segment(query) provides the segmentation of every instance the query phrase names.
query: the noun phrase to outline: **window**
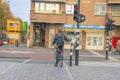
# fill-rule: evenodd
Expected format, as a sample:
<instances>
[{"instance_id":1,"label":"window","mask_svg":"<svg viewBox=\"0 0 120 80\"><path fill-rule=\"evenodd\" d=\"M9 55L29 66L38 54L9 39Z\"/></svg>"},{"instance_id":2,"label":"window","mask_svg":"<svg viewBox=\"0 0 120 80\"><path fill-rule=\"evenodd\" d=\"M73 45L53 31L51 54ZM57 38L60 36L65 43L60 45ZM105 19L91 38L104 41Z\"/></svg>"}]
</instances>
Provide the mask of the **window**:
<instances>
[{"instance_id":1,"label":"window","mask_svg":"<svg viewBox=\"0 0 120 80\"><path fill-rule=\"evenodd\" d=\"M95 9L95 15L105 15L106 13L106 4L96 4Z\"/></svg>"},{"instance_id":2,"label":"window","mask_svg":"<svg viewBox=\"0 0 120 80\"><path fill-rule=\"evenodd\" d=\"M89 45L90 47L91 43L91 37L87 37L87 45Z\"/></svg>"},{"instance_id":3,"label":"window","mask_svg":"<svg viewBox=\"0 0 120 80\"><path fill-rule=\"evenodd\" d=\"M116 4L111 6L113 7L111 8L112 12L112 16L120 16L120 5Z\"/></svg>"},{"instance_id":4,"label":"window","mask_svg":"<svg viewBox=\"0 0 120 80\"><path fill-rule=\"evenodd\" d=\"M93 46L97 46L97 37L93 37Z\"/></svg>"},{"instance_id":5,"label":"window","mask_svg":"<svg viewBox=\"0 0 120 80\"><path fill-rule=\"evenodd\" d=\"M100 37L99 36L98 41L99 46L102 46L102 37Z\"/></svg>"},{"instance_id":6,"label":"window","mask_svg":"<svg viewBox=\"0 0 120 80\"><path fill-rule=\"evenodd\" d=\"M9 23L9 26L12 27L17 27L18 25L18 23Z\"/></svg>"},{"instance_id":7,"label":"window","mask_svg":"<svg viewBox=\"0 0 120 80\"><path fill-rule=\"evenodd\" d=\"M73 14L73 13L74 7L73 9L73 4L66 4L66 14Z\"/></svg>"},{"instance_id":8,"label":"window","mask_svg":"<svg viewBox=\"0 0 120 80\"><path fill-rule=\"evenodd\" d=\"M36 2L35 5L35 12L40 13L60 13L60 4L56 3L40 3Z\"/></svg>"}]
</instances>

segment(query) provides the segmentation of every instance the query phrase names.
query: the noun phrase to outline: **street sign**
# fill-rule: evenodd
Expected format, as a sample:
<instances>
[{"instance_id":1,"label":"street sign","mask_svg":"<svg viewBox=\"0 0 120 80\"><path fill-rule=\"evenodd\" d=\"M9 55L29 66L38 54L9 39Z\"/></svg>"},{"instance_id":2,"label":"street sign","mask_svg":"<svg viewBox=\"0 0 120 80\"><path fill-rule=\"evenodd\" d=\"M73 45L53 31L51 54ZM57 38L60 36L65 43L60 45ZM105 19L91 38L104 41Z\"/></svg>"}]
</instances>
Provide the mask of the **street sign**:
<instances>
[{"instance_id":1,"label":"street sign","mask_svg":"<svg viewBox=\"0 0 120 80\"><path fill-rule=\"evenodd\" d=\"M81 22L85 21L85 15L81 14L79 14L79 22Z\"/></svg>"}]
</instances>

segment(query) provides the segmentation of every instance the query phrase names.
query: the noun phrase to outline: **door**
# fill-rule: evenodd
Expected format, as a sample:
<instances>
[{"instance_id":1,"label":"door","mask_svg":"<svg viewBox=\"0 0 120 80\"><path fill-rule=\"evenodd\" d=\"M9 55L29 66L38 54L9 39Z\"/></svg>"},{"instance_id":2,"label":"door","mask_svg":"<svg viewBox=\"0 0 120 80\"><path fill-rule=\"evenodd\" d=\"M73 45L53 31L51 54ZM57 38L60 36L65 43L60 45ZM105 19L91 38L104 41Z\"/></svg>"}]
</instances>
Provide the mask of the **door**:
<instances>
[{"instance_id":1,"label":"door","mask_svg":"<svg viewBox=\"0 0 120 80\"><path fill-rule=\"evenodd\" d=\"M49 48L54 48L54 46L52 44L55 33L55 28L54 30L55 26L54 24L50 24L49 29Z\"/></svg>"},{"instance_id":2,"label":"door","mask_svg":"<svg viewBox=\"0 0 120 80\"><path fill-rule=\"evenodd\" d=\"M89 31L86 35L86 49L95 50L103 50L104 48L104 33L100 32L96 33L97 32L92 32L90 33Z\"/></svg>"}]
</instances>

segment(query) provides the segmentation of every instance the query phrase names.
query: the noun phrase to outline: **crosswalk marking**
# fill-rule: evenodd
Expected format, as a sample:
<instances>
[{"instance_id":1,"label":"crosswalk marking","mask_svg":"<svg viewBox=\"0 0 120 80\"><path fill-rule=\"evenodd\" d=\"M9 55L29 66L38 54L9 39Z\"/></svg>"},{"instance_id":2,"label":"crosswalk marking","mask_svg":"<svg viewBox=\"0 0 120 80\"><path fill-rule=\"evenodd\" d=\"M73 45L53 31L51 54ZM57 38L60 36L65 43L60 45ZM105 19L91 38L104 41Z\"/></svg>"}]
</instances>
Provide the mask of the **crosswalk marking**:
<instances>
[{"instance_id":1,"label":"crosswalk marking","mask_svg":"<svg viewBox=\"0 0 120 80\"><path fill-rule=\"evenodd\" d=\"M21 51L11 50L13 51L9 50L0 50L0 52L13 53L37 53L35 52L31 52L25 51Z\"/></svg>"}]
</instances>

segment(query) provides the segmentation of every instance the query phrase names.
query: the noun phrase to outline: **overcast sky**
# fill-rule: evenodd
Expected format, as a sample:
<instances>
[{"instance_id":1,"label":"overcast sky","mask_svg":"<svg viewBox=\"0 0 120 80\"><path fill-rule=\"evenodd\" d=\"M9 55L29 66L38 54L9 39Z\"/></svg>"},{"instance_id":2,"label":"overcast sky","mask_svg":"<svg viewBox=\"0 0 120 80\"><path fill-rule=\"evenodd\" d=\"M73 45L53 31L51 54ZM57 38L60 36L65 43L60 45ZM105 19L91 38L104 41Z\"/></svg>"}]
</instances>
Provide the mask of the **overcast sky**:
<instances>
[{"instance_id":1,"label":"overcast sky","mask_svg":"<svg viewBox=\"0 0 120 80\"><path fill-rule=\"evenodd\" d=\"M10 0L10 4L9 2L10 6L10 8L12 12L15 16L17 16L23 20L21 21L25 21L30 22L30 17L29 19L30 15L30 1L32 0Z\"/></svg>"}]
</instances>

